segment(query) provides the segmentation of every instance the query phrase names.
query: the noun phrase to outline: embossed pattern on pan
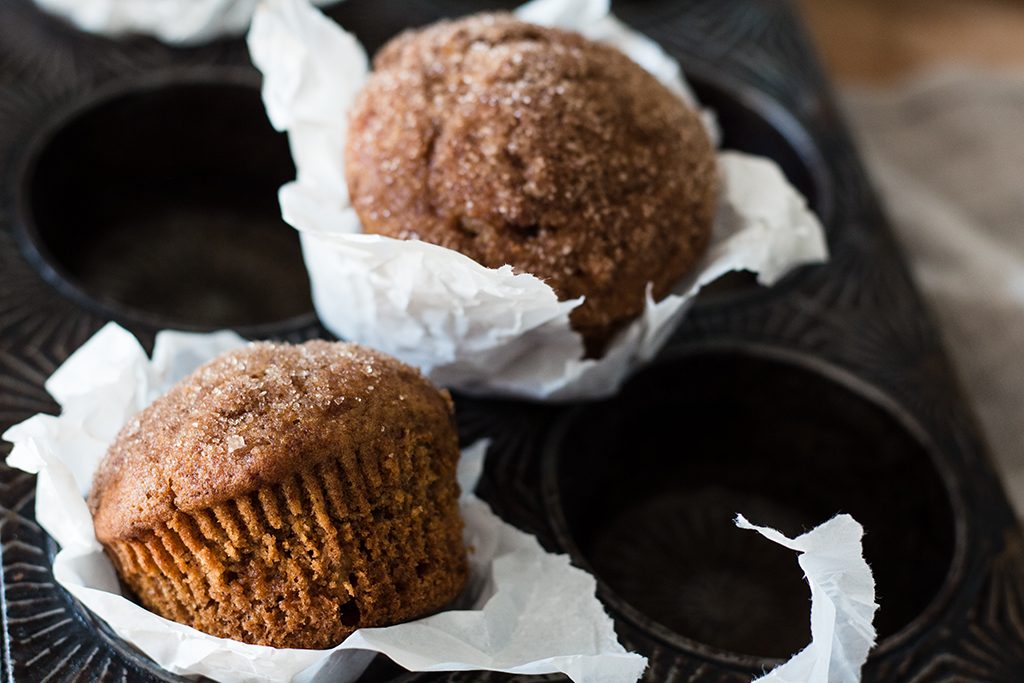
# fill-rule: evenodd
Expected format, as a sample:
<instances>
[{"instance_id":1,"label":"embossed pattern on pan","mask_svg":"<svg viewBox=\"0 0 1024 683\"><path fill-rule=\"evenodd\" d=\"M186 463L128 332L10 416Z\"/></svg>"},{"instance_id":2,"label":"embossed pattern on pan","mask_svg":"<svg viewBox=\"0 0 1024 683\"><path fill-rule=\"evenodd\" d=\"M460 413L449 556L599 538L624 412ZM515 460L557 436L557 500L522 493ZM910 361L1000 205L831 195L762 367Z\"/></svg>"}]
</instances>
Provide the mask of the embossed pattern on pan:
<instances>
[{"instance_id":1,"label":"embossed pattern on pan","mask_svg":"<svg viewBox=\"0 0 1024 683\"><path fill-rule=\"evenodd\" d=\"M834 395L814 426L858 419L884 437L836 460L833 468L899 466L882 487L865 478L845 505L854 507L875 496L900 496L933 527L919 540L930 565L921 584L894 598L920 567L878 560L883 639L866 666L864 681L880 683L1015 682L1024 679L1024 541L964 404L931 319L916 293L792 7L776 0L640 0L614 3L619 17L658 41L677 58L724 122L726 144L776 158L826 222L833 257L828 266L800 271L770 290L757 290L740 275L698 304L663 354L672 381L644 391L637 421L675 449L707 440L701 425L658 412L685 404L716 367L771 379ZM89 36L39 12L30 0L3 0L0 11L0 429L54 406L42 387L46 376L111 316L150 343L156 330L173 322L203 330L211 319L168 314L153 301L109 303L64 271L82 255L67 243L57 198L39 189L60 176L31 177L28 163L47 141L71 140L80 117L152 92L182 104L188 93L170 86L200 82L224 95L234 88L241 101L255 96L255 76L241 40L220 41L193 49L171 49L145 37L115 41ZM646 681L745 682L800 643L802 623L775 643L721 642L713 650L691 644L715 639L662 616L644 620L629 612L628 575L613 588L602 550L580 529L616 524L613 505L574 511L574 529L563 525L551 504L551 469L572 467L570 451L552 446L569 429L586 429L601 407L562 408L512 402L460 399L458 404L463 440L487 436L495 440L480 491L508 521L536 534L548 548L570 552L597 571L624 644L651 657ZM31 476L0 466L0 550L2 556L0 676L10 681L175 681L114 636L55 585L49 566L56 548L33 520L34 482ZM448 0L385 3L349 0L330 10L373 50L401 28L503 4ZM730 507L742 482L729 480L724 469L709 466L681 472L704 493L643 499L644 505L693 508L698 522L716 509ZM258 301L240 324L249 336L297 340L326 335L311 315L278 316ZM490 673L409 674L379 659L364 677L376 681L500 681L510 677ZM792 496L798 525L831 511L801 496L820 474L811 467ZM776 565L793 600L805 600L792 557ZM51 212L47 236L25 218L34 186L40 209ZM732 406L756 399L735 381L715 395ZM874 533L882 541L911 533L912 520ZM142 210L130 219L140 232L154 233ZM697 523L683 530L720 538L715 530ZM751 451L744 458L775 457Z\"/></svg>"}]
</instances>

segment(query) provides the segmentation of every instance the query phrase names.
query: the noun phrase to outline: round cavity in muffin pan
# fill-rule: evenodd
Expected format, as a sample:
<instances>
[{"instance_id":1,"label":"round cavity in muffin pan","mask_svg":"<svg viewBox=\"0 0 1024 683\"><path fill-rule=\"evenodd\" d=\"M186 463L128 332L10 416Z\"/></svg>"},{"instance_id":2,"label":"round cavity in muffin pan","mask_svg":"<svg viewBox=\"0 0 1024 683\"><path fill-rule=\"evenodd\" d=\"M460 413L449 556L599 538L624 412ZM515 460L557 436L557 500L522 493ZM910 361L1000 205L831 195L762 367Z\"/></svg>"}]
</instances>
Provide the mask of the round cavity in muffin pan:
<instances>
[{"instance_id":1,"label":"round cavity in muffin pan","mask_svg":"<svg viewBox=\"0 0 1024 683\"><path fill-rule=\"evenodd\" d=\"M277 199L277 188L295 176L286 138L275 132L267 121L254 78L239 76L155 79L99 93L73 110L61 113L34 139L20 178L19 214L29 256L57 289L83 303L119 317L185 328L254 327L312 315L309 287L296 232L281 220Z\"/></svg>"},{"instance_id":2,"label":"round cavity in muffin pan","mask_svg":"<svg viewBox=\"0 0 1024 683\"><path fill-rule=\"evenodd\" d=\"M827 232L833 211L832 186L822 156L806 131L780 104L750 86L727 82L720 74L708 73L683 64L688 80L701 105L713 112L721 133L720 147L724 150L735 150L767 158L776 162L788 180L807 201L809 207L820 219ZM696 305L717 304L747 299L755 295L776 293L794 280L787 278L769 289L758 285L755 275L746 270L726 274L704 288L696 301Z\"/></svg>"},{"instance_id":3,"label":"round cavity in muffin pan","mask_svg":"<svg viewBox=\"0 0 1024 683\"><path fill-rule=\"evenodd\" d=\"M633 379L615 399L571 410L553 432L545 451L545 501L561 543L598 577L602 599L621 615L662 640L683 650L755 666L796 653L809 642L809 591L793 553L733 524L736 513L794 536L840 513L849 513L865 527L865 555L874 572L881 607L875 621L882 650L929 623L950 592L960 564L959 495L917 429L873 390L834 368L784 352L753 348L689 350L650 367Z\"/></svg>"},{"instance_id":4,"label":"round cavity in muffin pan","mask_svg":"<svg viewBox=\"0 0 1024 683\"><path fill-rule=\"evenodd\" d=\"M702 107L709 109L713 112L721 132L720 149L734 150L771 159L777 163L789 182L807 201L809 207L827 228L833 211L832 187L821 153L801 124L777 102L751 86L728 81L720 74L708 73L683 65L689 82Z\"/></svg>"}]
</instances>

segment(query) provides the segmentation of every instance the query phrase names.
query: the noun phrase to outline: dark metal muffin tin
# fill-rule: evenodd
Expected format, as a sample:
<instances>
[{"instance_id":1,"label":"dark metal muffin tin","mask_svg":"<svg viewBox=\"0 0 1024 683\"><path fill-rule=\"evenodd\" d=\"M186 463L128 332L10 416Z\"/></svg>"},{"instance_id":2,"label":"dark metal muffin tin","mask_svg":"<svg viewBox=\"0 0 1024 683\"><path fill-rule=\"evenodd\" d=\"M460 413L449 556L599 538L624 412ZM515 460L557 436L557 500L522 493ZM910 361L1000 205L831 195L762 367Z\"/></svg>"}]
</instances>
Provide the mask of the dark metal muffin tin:
<instances>
[{"instance_id":1,"label":"dark metal muffin tin","mask_svg":"<svg viewBox=\"0 0 1024 683\"><path fill-rule=\"evenodd\" d=\"M865 551L877 579L879 641L864 671L867 682L1024 681L1024 540L960 393L933 323L912 283L792 7L778 0L638 0L615 4L616 13L679 58L705 104L718 111L727 146L771 156L810 200L826 226L832 255L828 265L803 269L767 291L736 275L705 295L656 361L611 400L572 407L458 398L463 439L494 439L480 491L500 515L592 571L624 644L650 657L647 681L744 682L801 648L808 640L808 594L793 555L731 525L734 512L794 534L843 511L853 514L866 528ZM2 0L0 21L0 427L55 408L42 386L51 371L108 319L118 320L148 344L160 328L212 329L230 325L248 336L298 340L326 334L312 313L295 236L278 218L274 189L294 173L284 139L270 130L258 100L257 79L241 39L178 50L144 38L114 41L86 35L38 11L29 0ZM54 583L49 566L56 547L33 521L34 478L0 466L2 673L5 680L174 680L110 633ZM466 0L348 1L329 11L373 50L401 28L484 8ZM507 676L487 673L408 674L379 657L365 680L501 681Z\"/></svg>"}]
</instances>

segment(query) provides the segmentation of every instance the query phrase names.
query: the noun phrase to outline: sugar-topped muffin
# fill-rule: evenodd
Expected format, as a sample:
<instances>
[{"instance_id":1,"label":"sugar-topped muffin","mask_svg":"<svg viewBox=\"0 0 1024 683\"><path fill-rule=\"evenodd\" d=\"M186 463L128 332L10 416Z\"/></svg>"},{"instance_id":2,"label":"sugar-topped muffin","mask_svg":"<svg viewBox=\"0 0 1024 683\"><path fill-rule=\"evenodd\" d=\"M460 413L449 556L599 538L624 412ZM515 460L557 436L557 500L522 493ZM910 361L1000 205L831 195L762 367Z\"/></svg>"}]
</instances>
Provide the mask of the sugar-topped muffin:
<instances>
[{"instance_id":1,"label":"sugar-topped muffin","mask_svg":"<svg viewBox=\"0 0 1024 683\"><path fill-rule=\"evenodd\" d=\"M696 111L636 63L614 48L570 32L528 24L506 14L483 14L403 33L384 46L374 60L374 70L351 111L345 156L346 177L351 200L366 231L404 239L418 239L454 249L491 268L507 264L545 279L562 299L587 297L570 319L595 355L616 330L643 311L645 287L652 282L655 299L664 297L692 268L709 241L719 186L714 149Z\"/></svg>"},{"instance_id":2,"label":"sugar-topped muffin","mask_svg":"<svg viewBox=\"0 0 1024 683\"><path fill-rule=\"evenodd\" d=\"M299 345L260 343L218 357L182 380L125 426L97 471L89 498L96 534L124 581L146 607L166 617L214 635L275 647L324 648L336 644L357 628L392 624L436 611L457 596L466 582L467 570L455 472L459 453L450 396L432 386L419 372L387 356L352 344L313 341Z\"/></svg>"}]
</instances>

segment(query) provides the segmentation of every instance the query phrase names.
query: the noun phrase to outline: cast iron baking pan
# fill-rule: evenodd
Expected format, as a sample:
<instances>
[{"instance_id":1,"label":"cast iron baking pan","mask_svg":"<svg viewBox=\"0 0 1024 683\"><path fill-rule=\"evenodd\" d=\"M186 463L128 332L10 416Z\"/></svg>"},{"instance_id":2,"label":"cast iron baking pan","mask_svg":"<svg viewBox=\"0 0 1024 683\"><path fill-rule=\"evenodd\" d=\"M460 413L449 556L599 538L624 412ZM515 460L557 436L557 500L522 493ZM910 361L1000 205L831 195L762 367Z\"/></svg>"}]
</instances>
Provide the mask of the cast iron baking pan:
<instances>
[{"instance_id":1,"label":"cast iron baking pan","mask_svg":"<svg viewBox=\"0 0 1024 683\"><path fill-rule=\"evenodd\" d=\"M615 3L615 13L676 56L722 124L725 146L770 156L806 195L826 226L832 257L826 266L802 269L769 290L739 274L708 291L657 359L611 400L569 407L457 398L462 437L494 439L480 491L499 514L591 571L623 642L651 658L645 681L745 682L803 647L808 639L808 593L793 555L732 527L735 512L795 534L840 512L852 513L866 527L865 552L877 578L879 641L863 673L867 683L1014 682L1024 680L1024 541L939 341L939 334L912 283L794 9L781 0L639 0ZM55 406L42 388L46 376L107 320L116 320L149 344L159 328L236 329L249 337L297 340L326 335L313 314L296 236L278 217L275 188L294 175L285 140L270 129L259 102L258 77L239 38L181 50L146 39L111 40L90 36L38 11L29 0L2 0L0 21L0 429ZM2 676L10 681L174 681L90 616L54 582L49 566L56 547L33 521L34 479L0 465ZM404 28L496 5L462 0L346 1L329 12L373 49ZM410 674L379 658L364 677L376 681L489 681L508 677L490 673Z\"/></svg>"}]
</instances>

